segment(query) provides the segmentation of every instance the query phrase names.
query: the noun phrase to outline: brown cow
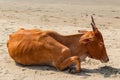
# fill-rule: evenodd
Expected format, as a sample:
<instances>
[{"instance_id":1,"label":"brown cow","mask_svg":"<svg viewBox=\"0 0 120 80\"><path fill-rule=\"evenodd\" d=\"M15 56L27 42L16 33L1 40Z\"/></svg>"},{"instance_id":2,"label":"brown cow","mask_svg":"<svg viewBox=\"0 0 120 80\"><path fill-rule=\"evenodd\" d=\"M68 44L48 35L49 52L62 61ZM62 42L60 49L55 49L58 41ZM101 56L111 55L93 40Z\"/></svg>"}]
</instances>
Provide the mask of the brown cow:
<instances>
[{"instance_id":1,"label":"brown cow","mask_svg":"<svg viewBox=\"0 0 120 80\"><path fill-rule=\"evenodd\" d=\"M92 24L93 31L83 31L83 33L79 33L79 34L65 36L61 35L56 32L52 31L44 31L37 29L29 30L21 29L9 36L9 39L7 45L10 56L17 62L24 65L50 65L55 67L60 70L64 70L66 68L72 66L70 65L75 65L75 68L70 71L74 73L77 72L79 72L81 68L81 66L80 64L82 60L88 56L94 59L100 60L102 62L108 62L109 60L108 56L107 55L103 39L101 32L98 30L94 22L93 18L92 16L92 21L91 26Z\"/></svg>"}]
</instances>

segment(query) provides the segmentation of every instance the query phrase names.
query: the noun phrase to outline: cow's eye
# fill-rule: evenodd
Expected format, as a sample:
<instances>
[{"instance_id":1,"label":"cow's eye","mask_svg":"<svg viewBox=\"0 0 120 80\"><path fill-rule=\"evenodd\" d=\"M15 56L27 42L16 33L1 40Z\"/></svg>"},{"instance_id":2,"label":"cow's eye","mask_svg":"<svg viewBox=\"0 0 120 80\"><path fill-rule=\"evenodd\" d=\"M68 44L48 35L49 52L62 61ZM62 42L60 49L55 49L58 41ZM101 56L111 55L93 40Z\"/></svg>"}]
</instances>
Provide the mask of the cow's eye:
<instances>
[{"instance_id":1,"label":"cow's eye","mask_svg":"<svg viewBox=\"0 0 120 80\"><path fill-rule=\"evenodd\" d=\"M99 46L103 46L103 42L99 42Z\"/></svg>"}]
</instances>

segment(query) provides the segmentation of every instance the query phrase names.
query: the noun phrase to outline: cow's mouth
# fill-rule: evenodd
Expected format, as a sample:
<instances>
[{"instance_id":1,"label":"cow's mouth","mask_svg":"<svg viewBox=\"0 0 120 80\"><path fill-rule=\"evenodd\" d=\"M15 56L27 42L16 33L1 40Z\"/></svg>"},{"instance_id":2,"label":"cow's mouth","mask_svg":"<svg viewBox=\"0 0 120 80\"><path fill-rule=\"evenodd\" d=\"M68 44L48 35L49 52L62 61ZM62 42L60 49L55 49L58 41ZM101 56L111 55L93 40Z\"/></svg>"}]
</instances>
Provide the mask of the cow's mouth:
<instances>
[{"instance_id":1,"label":"cow's mouth","mask_svg":"<svg viewBox=\"0 0 120 80\"><path fill-rule=\"evenodd\" d=\"M107 59L101 59L100 61L103 63L107 63L109 60L109 58L105 58Z\"/></svg>"},{"instance_id":2,"label":"cow's mouth","mask_svg":"<svg viewBox=\"0 0 120 80\"><path fill-rule=\"evenodd\" d=\"M91 58L94 58L90 55L87 55Z\"/></svg>"}]
</instances>

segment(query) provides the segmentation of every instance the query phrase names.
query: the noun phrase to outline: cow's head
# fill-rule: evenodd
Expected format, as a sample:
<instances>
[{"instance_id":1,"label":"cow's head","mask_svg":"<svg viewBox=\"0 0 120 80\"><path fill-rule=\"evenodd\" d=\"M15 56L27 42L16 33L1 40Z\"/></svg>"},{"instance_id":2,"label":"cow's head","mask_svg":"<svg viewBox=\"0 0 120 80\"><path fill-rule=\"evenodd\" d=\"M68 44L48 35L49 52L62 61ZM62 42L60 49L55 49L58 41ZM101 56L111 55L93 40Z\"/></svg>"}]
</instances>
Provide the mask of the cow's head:
<instances>
[{"instance_id":1,"label":"cow's head","mask_svg":"<svg viewBox=\"0 0 120 80\"><path fill-rule=\"evenodd\" d=\"M87 32L81 37L80 41L81 43L82 41L83 45L84 43L87 49L88 56L95 59L100 60L102 62L108 62L109 60L108 56L107 55L106 48L105 47L103 38L101 33L96 26L94 20L92 16L91 15L92 21L91 25L93 29L93 31L89 31Z\"/></svg>"}]
</instances>

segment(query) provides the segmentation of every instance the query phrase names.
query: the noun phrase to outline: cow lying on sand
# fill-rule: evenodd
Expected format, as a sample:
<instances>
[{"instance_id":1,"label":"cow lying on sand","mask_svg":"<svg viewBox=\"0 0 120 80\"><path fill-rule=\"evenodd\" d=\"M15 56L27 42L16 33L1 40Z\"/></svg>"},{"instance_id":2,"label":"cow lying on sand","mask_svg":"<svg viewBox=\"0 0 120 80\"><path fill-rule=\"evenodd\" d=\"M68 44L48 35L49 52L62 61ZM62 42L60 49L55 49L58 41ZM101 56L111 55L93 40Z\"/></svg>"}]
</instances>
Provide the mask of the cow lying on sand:
<instances>
[{"instance_id":1,"label":"cow lying on sand","mask_svg":"<svg viewBox=\"0 0 120 80\"><path fill-rule=\"evenodd\" d=\"M71 65L75 65L75 69L74 67L71 71L72 73L79 72L81 69L81 61L88 56L88 57L99 60L102 62L108 62L109 60L108 56L107 55L103 39L101 32L97 28L93 19L93 17L92 18L91 16L92 20L91 26L92 24L93 31L82 31L82 33L71 35L66 35L68 36L61 35L56 32L52 31L44 31L37 29L29 30L21 29L14 33L9 36L9 39L7 45L10 56L18 63L25 65L48 65L53 66L60 70L64 70L66 68L70 67Z\"/></svg>"}]
</instances>

